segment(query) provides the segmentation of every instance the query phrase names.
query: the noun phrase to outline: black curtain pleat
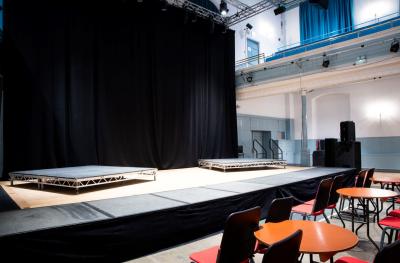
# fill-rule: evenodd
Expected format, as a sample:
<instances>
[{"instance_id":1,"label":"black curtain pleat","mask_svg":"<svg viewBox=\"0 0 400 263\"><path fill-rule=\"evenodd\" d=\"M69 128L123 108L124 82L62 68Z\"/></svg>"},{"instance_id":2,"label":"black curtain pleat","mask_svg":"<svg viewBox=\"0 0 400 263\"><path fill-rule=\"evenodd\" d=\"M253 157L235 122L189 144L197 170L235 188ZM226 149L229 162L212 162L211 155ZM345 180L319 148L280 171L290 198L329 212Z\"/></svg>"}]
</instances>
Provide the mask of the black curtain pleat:
<instances>
[{"instance_id":1,"label":"black curtain pleat","mask_svg":"<svg viewBox=\"0 0 400 263\"><path fill-rule=\"evenodd\" d=\"M5 14L4 47L2 51L5 92L4 97L4 138L5 178L8 171L83 165L89 164L156 167L162 169L196 166L198 158L220 158L237 156L236 110L234 80L234 32L229 30L224 34L222 26L217 25L211 33L211 22L200 19L193 23L190 19L185 19L184 10L170 6L166 12L160 11L159 1L93 1L5 0L4 7Z\"/></svg>"}]
</instances>

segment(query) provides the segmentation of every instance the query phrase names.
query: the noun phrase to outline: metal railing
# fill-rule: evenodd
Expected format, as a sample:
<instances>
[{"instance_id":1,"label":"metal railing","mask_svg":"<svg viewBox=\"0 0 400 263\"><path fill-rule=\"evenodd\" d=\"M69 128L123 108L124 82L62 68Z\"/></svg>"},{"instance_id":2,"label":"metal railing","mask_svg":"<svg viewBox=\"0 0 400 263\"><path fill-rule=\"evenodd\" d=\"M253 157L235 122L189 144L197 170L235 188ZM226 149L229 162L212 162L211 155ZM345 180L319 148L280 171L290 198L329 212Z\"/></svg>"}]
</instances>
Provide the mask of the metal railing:
<instances>
[{"instance_id":1,"label":"metal railing","mask_svg":"<svg viewBox=\"0 0 400 263\"><path fill-rule=\"evenodd\" d=\"M276 141L272 139L270 139L269 143L269 147L272 153L272 159L284 160L283 159L283 150L281 149ZM274 150L276 149L277 151Z\"/></svg>"},{"instance_id":2,"label":"metal railing","mask_svg":"<svg viewBox=\"0 0 400 263\"><path fill-rule=\"evenodd\" d=\"M260 54L246 58L239 60L238 59L235 63L235 68L238 69L254 65L262 63L264 63L265 58L265 54L263 53Z\"/></svg>"},{"instance_id":3,"label":"metal railing","mask_svg":"<svg viewBox=\"0 0 400 263\"><path fill-rule=\"evenodd\" d=\"M385 26L383 25L388 25L392 28L398 26L397 24L400 19L400 13L398 12L392 14L369 21L360 24L345 28L322 35L310 38L300 42L278 48L278 52L272 54L266 57L267 59L273 57L279 53L280 58L285 57L291 56L295 50L299 49L303 52L305 52L316 48L313 46L317 43L321 44L324 43L332 44L337 43L337 39L341 38L345 38L346 36L356 34L355 38L359 38L365 36L365 32L375 28ZM389 18L387 17L398 17L385 22L381 22ZM369 25L374 22L376 22L373 25Z\"/></svg>"},{"instance_id":4,"label":"metal railing","mask_svg":"<svg viewBox=\"0 0 400 263\"><path fill-rule=\"evenodd\" d=\"M267 158L267 151L264 147L257 139L253 139L252 148L253 153L255 153L256 158L260 158L259 156L261 155L261 159L262 158ZM256 147L257 144L261 149L262 151L263 152L259 153Z\"/></svg>"}]
</instances>

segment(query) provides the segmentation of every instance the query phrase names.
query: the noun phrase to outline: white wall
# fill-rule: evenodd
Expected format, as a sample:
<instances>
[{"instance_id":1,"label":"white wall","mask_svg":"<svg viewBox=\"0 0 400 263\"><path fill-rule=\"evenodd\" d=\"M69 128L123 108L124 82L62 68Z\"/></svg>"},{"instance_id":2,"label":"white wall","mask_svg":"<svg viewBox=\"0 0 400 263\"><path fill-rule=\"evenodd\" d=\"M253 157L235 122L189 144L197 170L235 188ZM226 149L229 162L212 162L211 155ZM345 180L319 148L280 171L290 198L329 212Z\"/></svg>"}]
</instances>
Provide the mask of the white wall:
<instances>
[{"instance_id":1,"label":"white wall","mask_svg":"<svg viewBox=\"0 0 400 263\"><path fill-rule=\"evenodd\" d=\"M311 107L312 115L311 124L312 126L311 131L313 131L313 137L318 138L340 138L340 130L338 124L342 121L350 120L350 95L347 93L335 93L333 94L328 94L315 98L311 102Z\"/></svg>"},{"instance_id":2,"label":"white wall","mask_svg":"<svg viewBox=\"0 0 400 263\"><path fill-rule=\"evenodd\" d=\"M290 118L291 111L291 107L292 103L289 94L280 94L282 95L271 96L245 100L237 100L237 113L242 114L256 115L260 116L282 118Z\"/></svg>"},{"instance_id":3,"label":"white wall","mask_svg":"<svg viewBox=\"0 0 400 263\"><path fill-rule=\"evenodd\" d=\"M381 17L389 15L394 13L399 12L399 0L353 0L353 10L354 24L357 25L364 23L363 26L370 24L375 22L374 21L370 23L366 23L367 22L375 19ZM388 19L396 16L386 17Z\"/></svg>"},{"instance_id":4,"label":"white wall","mask_svg":"<svg viewBox=\"0 0 400 263\"><path fill-rule=\"evenodd\" d=\"M356 125L356 135L358 138L365 137L379 137L400 136L400 76L395 77L379 79L373 81L353 84L326 89L318 89L307 94L307 121L308 135L309 139L339 138L340 134L340 121L353 120ZM294 139L301 139L301 97L298 91L295 93L284 94L237 101L237 112L241 114L257 115L261 116L294 119Z\"/></svg>"},{"instance_id":5,"label":"white wall","mask_svg":"<svg viewBox=\"0 0 400 263\"><path fill-rule=\"evenodd\" d=\"M246 20L242 22L231 27L231 29L235 30L235 60L239 60L247 57L247 38L249 38L259 42L260 54L263 53L267 56L272 54L276 52L278 48L284 45L283 40L283 34L281 26L281 15L275 16L275 15L272 9L270 9L260 14ZM246 31L246 24L249 23L253 26L252 30Z\"/></svg>"},{"instance_id":6,"label":"white wall","mask_svg":"<svg viewBox=\"0 0 400 263\"><path fill-rule=\"evenodd\" d=\"M308 126L310 139L321 139L331 137L339 137L340 131L340 121L351 120L355 122L356 126L356 137L377 137L400 136L400 90L399 86L400 80L400 76L387 79L380 79L368 82L354 84L328 89L317 90L308 94ZM349 99L349 107L347 104L347 96Z\"/></svg>"}]
</instances>

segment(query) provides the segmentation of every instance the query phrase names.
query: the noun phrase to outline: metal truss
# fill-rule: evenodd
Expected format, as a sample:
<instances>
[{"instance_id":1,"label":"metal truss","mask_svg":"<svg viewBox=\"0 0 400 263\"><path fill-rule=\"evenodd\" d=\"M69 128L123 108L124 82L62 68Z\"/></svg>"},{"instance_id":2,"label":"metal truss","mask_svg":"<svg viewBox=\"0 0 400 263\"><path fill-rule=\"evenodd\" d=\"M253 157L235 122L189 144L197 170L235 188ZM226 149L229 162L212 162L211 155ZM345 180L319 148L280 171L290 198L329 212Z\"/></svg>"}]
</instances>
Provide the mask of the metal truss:
<instances>
[{"instance_id":1,"label":"metal truss","mask_svg":"<svg viewBox=\"0 0 400 263\"><path fill-rule=\"evenodd\" d=\"M200 167L212 169L212 168L216 168L224 170L224 172L227 170L233 169L256 168L270 167L277 166L281 166L286 169L287 164L286 160L261 159L242 159L238 158L236 159L202 159L198 160L199 166Z\"/></svg>"},{"instance_id":2,"label":"metal truss","mask_svg":"<svg viewBox=\"0 0 400 263\"><path fill-rule=\"evenodd\" d=\"M119 182L136 179L143 175L152 176L155 181L157 169L149 169L143 171L124 173L99 176L84 178L65 178L52 176L30 175L26 174L10 173L11 185L14 185L15 180L36 183L38 184L38 189L44 189L44 185L48 185L59 186L63 187L74 188L78 193L80 188L117 182Z\"/></svg>"},{"instance_id":3,"label":"metal truss","mask_svg":"<svg viewBox=\"0 0 400 263\"><path fill-rule=\"evenodd\" d=\"M302 2L306 1L304 0L288 0L280 1L268 0L265 0L243 9L239 12L229 17L227 23L226 23L229 27L241 22L247 19L277 6L277 4L284 6L287 10L295 7Z\"/></svg>"},{"instance_id":4,"label":"metal truss","mask_svg":"<svg viewBox=\"0 0 400 263\"><path fill-rule=\"evenodd\" d=\"M201 6L189 1L185 0L170 0L169 3L174 6L185 9L186 10L206 19L210 19L216 23L225 25L227 21L227 17L224 17L219 14Z\"/></svg>"},{"instance_id":5,"label":"metal truss","mask_svg":"<svg viewBox=\"0 0 400 263\"><path fill-rule=\"evenodd\" d=\"M224 17L220 14L212 11L208 9L194 3L190 1L184 0L170 0L169 3L174 6L184 9L206 19L209 19L219 24L225 25L228 27L232 26L267 10L275 7L279 4L285 6L286 10L293 8L306 0L264 0L251 6L245 4L238 0L224 0L228 3L238 8L240 11L233 15L228 17Z\"/></svg>"}]
</instances>

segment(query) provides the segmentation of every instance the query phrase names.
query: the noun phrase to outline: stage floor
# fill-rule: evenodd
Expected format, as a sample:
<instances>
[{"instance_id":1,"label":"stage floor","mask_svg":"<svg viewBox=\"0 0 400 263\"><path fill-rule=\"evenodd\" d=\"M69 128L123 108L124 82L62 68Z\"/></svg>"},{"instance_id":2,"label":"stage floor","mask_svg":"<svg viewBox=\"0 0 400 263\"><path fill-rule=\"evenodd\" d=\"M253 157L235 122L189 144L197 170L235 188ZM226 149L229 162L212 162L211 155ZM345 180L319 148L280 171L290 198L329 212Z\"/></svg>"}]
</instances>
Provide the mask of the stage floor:
<instances>
[{"instance_id":1,"label":"stage floor","mask_svg":"<svg viewBox=\"0 0 400 263\"><path fill-rule=\"evenodd\" d=\"M157 172L157 181L135 180L112 184L95 186L85 189L81 189L80 194L76 194L73 189L65 189L61 187L47 186L43 190L39 190L36 183L14 182L14 186L11 186L9 181L0 182L0 185L17 204L21 209L75 203L98 200L160 192L174 190L231 182L256 178L309 169L313 167L307 167L287 166L286 169L265 169L259 170L223 172L215 170L210 170L196 167L192 168L161 170Z\"/></svg>"}]
</instances>

